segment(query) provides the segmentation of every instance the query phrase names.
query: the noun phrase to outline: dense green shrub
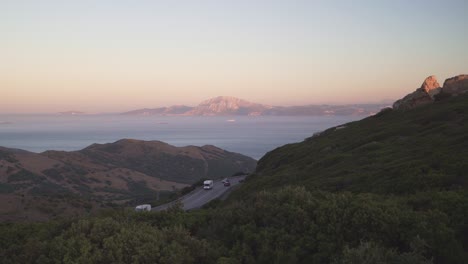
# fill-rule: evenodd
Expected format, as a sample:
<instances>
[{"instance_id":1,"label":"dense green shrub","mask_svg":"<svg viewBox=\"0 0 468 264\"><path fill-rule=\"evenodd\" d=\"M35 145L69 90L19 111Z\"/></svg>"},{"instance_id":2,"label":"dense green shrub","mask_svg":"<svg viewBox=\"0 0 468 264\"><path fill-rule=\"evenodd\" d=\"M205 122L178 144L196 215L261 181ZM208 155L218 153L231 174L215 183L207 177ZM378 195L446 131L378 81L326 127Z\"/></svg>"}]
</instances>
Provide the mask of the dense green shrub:
<instances>
[{"instance_id":1,"label":"dense green shrub","mask_svg":"<svg viewBox=\"0 0 468 264\"><path fill-rule=\"evenodd\" d=\"M185 212L177 206L164 212L137 213L119 210L107 210L97 217L86 218L65 222L53 222L46 224L0 224L0 238L1 254L5 263L47 263L51 262L98 263L294 263L432 263L464 263L467 257L464 247L466 238L466 210L468 203L466 192L441 192L436 194L420 193L409 196L384 196L373 194L333 193L321 191L309 191L302 187L286 187L276 191L261 191L251 199L233 201L227 205L191 212Z\"/></svg>"}]
</instances>

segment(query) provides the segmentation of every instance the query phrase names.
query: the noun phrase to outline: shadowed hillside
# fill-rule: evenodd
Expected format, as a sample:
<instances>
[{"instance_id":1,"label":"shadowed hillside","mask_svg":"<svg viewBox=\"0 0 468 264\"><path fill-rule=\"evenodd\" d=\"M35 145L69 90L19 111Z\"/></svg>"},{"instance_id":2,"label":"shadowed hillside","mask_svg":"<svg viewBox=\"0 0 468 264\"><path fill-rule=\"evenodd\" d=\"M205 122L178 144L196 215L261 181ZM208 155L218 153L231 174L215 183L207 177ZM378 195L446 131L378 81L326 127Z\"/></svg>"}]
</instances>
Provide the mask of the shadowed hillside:
<instances>
[{"instance_id":1,"label":"shadowed hillside","mask_svg":"<svg viewBox=\"0 0 468 264\"><path fill-rule=\"evenodd\" d=\"M94 211L100 208L114 207L150 201L166 196L173 192L197 181L202 178L223 178L241 171L247 172L255 170L256 161L251 158L235 153L228 152L213 146L196 147L192 146L178 148L159 141L144 141L125 139L113 143L92 145L82 150L69 152L61 151L47 151L41 154L0 147L0 192L1 204L0 219L28 219L33 220L46 219L50 217L71 215Z\"/></svg>"},{"instance_id":2,"label":"shadowed hillside","mask_svg":"<svg viewBox=\"0 0 468 264\"><path fill-rule=\"evenodd\" d=\"M103 144L94 144L82 150L73 152L53 151L47 151L42 154L48 157L79 166L86 166L87 164L93 166L103 166L107 168L124 168L146 174L149 176L177 182L191 184L202 178L220 178L232 175L234 173L242 171L248 172L253 171L256 165L256 161L243 155L231 152L209 145L198 147L194 146L176 147L160 141L145 141L128 139L124 139L113 143Z\"/></svg>"}]
</instances>

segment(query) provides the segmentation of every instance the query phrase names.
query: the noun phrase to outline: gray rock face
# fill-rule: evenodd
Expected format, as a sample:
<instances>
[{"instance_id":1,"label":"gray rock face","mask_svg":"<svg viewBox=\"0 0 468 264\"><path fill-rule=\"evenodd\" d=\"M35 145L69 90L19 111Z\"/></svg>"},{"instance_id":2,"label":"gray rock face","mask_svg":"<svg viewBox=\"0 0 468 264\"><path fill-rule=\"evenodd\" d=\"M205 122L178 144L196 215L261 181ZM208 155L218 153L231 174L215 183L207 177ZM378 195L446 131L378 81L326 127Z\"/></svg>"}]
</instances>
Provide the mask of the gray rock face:
<instances>
[{"instance_id":1,"label":"gray rock face","mask_svg":"<svg viewBox=\"0 0 468 264\"><path fill-rule=\"evenodd\" d=\"M439 93L440 93L441 89L436 77L434 75L427 77L420 87L414 92L407 95L401 99L396 101L393 105L393 109L397 110L401 109L402 110L406 110L414 108L419 106L431 103L434 101L434 96Z\"/></svg>"},{"instance_id":2,"label":"gray rock face","mask_svg":"<svg viewBox=\"0 0 468 264\"><path fill-rule=\"evenodd\" d=\"M398 110L406 110L414 108L418 106L428 104L433 102L433 98L431 97L429 93L428 93L423 90L419 89L414 92L405 96L405 97L401 99L396 101L393 105L393 109Z\"/></svg>"},{"instance_id":3,"label":"gray rock face","mask_svg":"<svg viewBox=\"0 0 468 264\"><path fill-rule=\"evenodd\" d=\"M450 95L455 96L468 92L468 75L459 75L445 80L444 85L442 89L443 92L447 94L452 94Z\"/></svg>"}]
</instances>

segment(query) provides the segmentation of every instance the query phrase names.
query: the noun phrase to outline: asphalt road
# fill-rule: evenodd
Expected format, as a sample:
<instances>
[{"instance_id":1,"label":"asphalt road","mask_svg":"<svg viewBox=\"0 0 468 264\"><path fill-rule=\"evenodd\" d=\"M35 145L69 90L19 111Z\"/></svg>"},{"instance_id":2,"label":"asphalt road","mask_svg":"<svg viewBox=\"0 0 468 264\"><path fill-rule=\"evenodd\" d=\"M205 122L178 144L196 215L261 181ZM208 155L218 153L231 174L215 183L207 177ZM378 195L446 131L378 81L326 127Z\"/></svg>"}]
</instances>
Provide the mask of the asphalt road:
<instances>
[{"instance_id":1,"label":"asphalt road","mask_svg":"<svg viewBox=\"0 0 468 264\"><path fill-rule=\"evenodd\" d=\"M189 210L196 209L201 207L210 201L221 196L229 190L238 184L242 180L247 176L243 176L228 177L231 184L232 185L227 187L223 185L222 180L224 179L214 180L214 184L212 190L207 190L203 189L203 186L198 187L194 190L175 201L162 205L152 208L153 211L161 211L167 209L178 201L180 201L183 205L183 210Z\"/></svg>"}]
</instances>

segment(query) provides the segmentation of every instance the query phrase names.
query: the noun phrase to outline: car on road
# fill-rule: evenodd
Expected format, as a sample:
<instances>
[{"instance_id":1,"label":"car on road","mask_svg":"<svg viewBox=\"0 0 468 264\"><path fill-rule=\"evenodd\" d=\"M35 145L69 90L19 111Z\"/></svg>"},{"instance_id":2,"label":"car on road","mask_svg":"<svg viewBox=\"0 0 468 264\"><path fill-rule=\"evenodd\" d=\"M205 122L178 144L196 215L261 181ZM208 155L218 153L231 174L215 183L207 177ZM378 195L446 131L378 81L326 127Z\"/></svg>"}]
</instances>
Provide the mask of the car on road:
<instances>
[{"instance_id":1,"label":"car on road","mask_svg":"<svg viewBox=\"0 0 468 264\"><path fill-rule=\"evenodd\" d=\"M225 179L222 181L223 185L227 187L231 185L230 181L228 180L230 179L225 178L227 179Z\"/></svg>"}]
</instances>

